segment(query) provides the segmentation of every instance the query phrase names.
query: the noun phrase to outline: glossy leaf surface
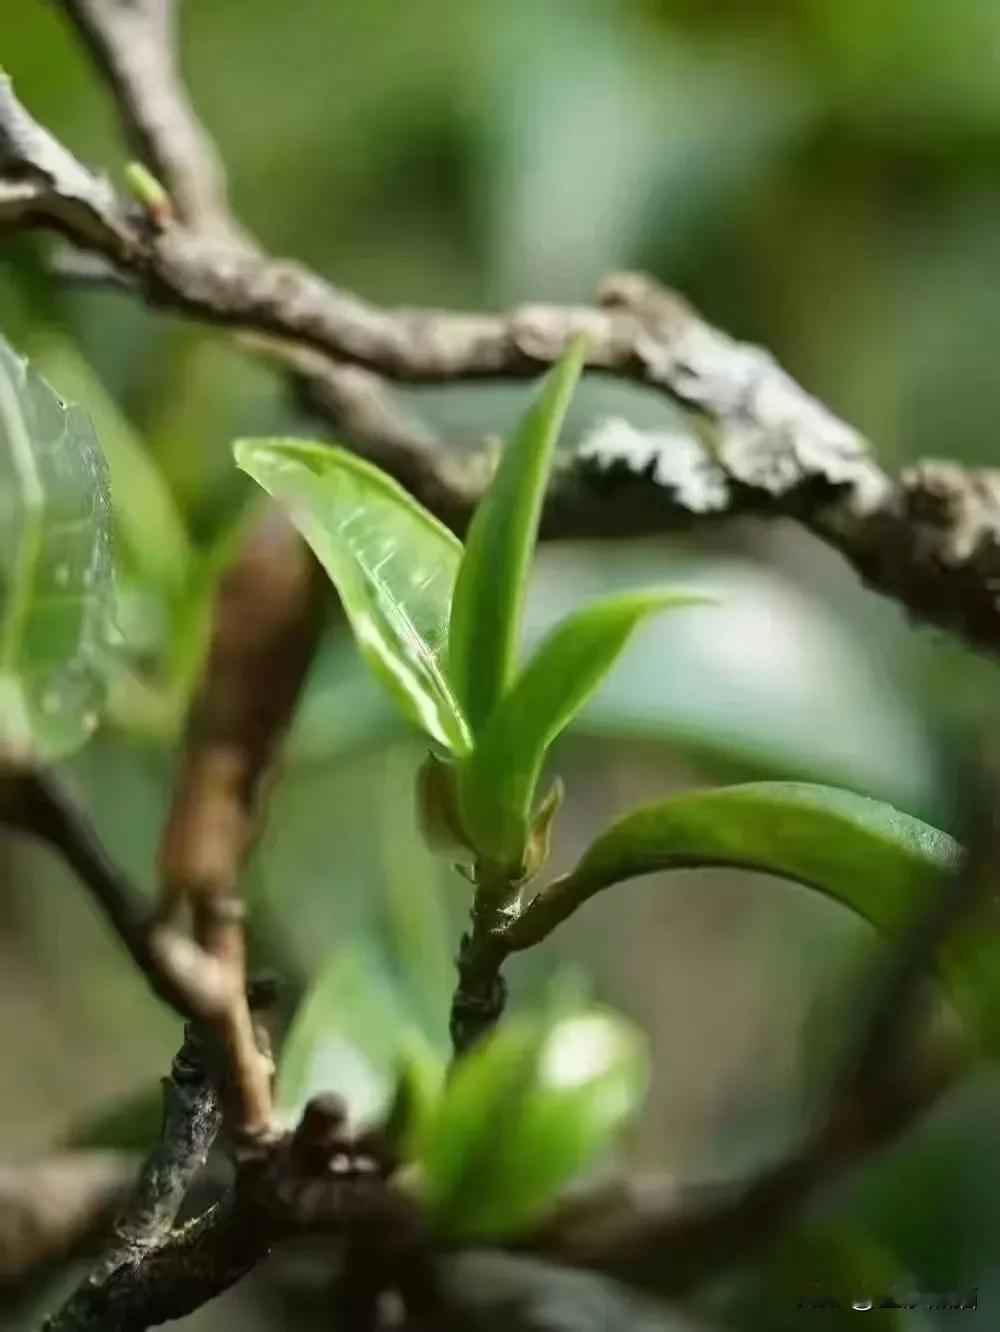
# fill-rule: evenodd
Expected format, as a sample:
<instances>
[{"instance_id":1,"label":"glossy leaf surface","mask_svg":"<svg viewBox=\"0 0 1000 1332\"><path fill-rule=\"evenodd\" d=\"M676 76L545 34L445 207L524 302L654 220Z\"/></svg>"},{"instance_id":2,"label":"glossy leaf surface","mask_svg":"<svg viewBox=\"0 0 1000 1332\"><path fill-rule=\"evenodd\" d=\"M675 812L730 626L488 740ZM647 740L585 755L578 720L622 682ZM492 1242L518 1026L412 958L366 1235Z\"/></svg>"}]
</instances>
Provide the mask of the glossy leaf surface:
<instances>
[{"instance_id":1,"label":"glossy leaf surface","mask_svg":"<svg viewBox=\"0 0 1000 1332\"><path fill-rule=\"evenodd\" d=\"M469 748L468 728L445 674L444 659L453 586L461 553L461 543L387 475L340 448L294 440L243 440L235 446L236 463L284 506L336 585L362 654L405 714L445 747L460 754Z\"/></svg>"},{"instance_id":2,"label":"glossy leaf surface","mask_svg":"<svg viewBox=\"0 0 1000 1332\"><path fill-rule=\"evenodd\" d=\"M536 539L541 509L555 445L583 364L584 345L577 339L547 376L503 454L494 478L471 523L456 584L449 636L449 670L473 731L478 731L486 722L511 680L516 664L525 588Z\"/></svg>"},{"instance_id":3,"label":"glossy leaf surface","mask_svg":"<svg viewBox=\"0 0 1000 1332\"><path fill-rule=\"evenodd\" d=\"M648 615L675 606L704 603L705 597L665 590L652 590L610 597L587 606L566 618L543 640L482 731L472 756L459 766L459 802L463 827L480 855L498 864L519 865L528 839L536 788L546 751L606 676L638 623Z\"/></svg>"},{"instance_id":4,"label":"glossy leaf surface","mask_svg":"<svg viewBox=\"0 0 1000 1332\"><path fill-rule=\"evenodd\" d=\"M538 939L598 891L629 878L658 871L709 866L734 866L783 877L816 889L855 912L884 933L897 937L927 905L931 894L941 890L942 876L955 876L962 863L962 848L952 837L884 803L835 788L801 783L764 782L689 792L634 811L602 833L571 872L533 901L515 928L519 947ZM982 916L942 944L941 966L951 997L979 1035L994 1044L1000 1034L1000 937L995 920Z\"/></svg>"}]
</instances>

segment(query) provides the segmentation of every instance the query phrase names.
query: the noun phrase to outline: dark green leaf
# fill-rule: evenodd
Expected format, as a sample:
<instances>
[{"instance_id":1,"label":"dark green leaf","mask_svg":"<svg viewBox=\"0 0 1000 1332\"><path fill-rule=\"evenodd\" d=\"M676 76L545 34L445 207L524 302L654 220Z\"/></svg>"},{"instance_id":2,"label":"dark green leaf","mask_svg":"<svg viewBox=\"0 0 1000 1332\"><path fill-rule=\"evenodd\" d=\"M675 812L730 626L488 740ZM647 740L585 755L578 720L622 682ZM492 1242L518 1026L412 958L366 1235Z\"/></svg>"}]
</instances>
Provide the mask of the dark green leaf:
<instances>
[{"instance_id":1,"label":"dark green leaf","mask_svg":"<svg viewBox=\"0 0 1000 1332\"><path fill-rule=\"evenodd\" d=\"M418 1155L425 1195L439 1231L450 1238L485 1238L513 1234L543 1213L565 1183L605 1152L642 1097L646 1081L645 1044L640 1033L621 1018L602 1011L586 1011L548 1024L513 1018L461 1060L424 1135Z\"/></svg>"},{"instance_id":2,"label":"dark green leaf","mask_svg":"<svg viewBox=\"0 0 1000 1332\"><path fill-rule=\"evenodd\" d=\"M449 673L473 731L479 732L508 686L515 669L525 588L554 448L584 361L584 343L577 339L545 379L540 390L502 456L495 477L470 526L456 583L449 633Z\"/></svg>"},{"instance_id":3,"label":"dark green leaf","mask_svg":"<svg viewBox=\"0 0 1000 1332\"><path fill-rule=\"evenodd\" d=\"M48 760L78 747L95 727L104 689L113 606L108 477L104 458L87 416L77 407L68 406L0 339L0 759L11 761Z\"/></svg>"},{"instance_id":4,"label":"dark green leaf","mask_svg":"<svg viewBox=\"0 0 1000 1332\"><path fill-rule=\"evenodd\" d=\"M961 865L962 849L952 837L885 804L843 790L810 784L776 782L748 784L686 793L632 812L599 837L570 874L557 881L530 905L515 929L519 947L541 936L598 891L620 881L656 871L704 866L735 866L788 878L825 893L889 935L897 935L929 901L929 894L939 890L941 876L954 874ZM964 1015L991 1040L1000 1010L1000 944L995 927L983 920L955 935L944 945L942 964L951 995Z\"/></svg>"},{"instance_id":5,"label":"dark green leaf","mask_svg":"<svg viewBox=\"0 0 1000 1332\"><path fill-rule=\"evenodd\" d=\"M340 448L294 440L242 440L235 445L236 463L285 507L337 587L361 651L406 715L447 748L461 754L469 748L469 732L444 671L448 617L461 548L458 540L387 475Z\"/></svg>"},{"instance_id":6,"label":"dark green leaf","mask_svg":"<svg viewBox=\"0 0 1000 1332\"><path fill-rule=\"evenodd\" d=\"M511 689L499 703L476 742L473 754L458 766L461 825L481 857L503 866L521 867L528 839L537 782L547 748L575 715L612 666L637 624L647 615L669 607L704 603L705 597L659 589L615 596L584 607L560 623L538 648Z\"/></svg>"}]
</instances>

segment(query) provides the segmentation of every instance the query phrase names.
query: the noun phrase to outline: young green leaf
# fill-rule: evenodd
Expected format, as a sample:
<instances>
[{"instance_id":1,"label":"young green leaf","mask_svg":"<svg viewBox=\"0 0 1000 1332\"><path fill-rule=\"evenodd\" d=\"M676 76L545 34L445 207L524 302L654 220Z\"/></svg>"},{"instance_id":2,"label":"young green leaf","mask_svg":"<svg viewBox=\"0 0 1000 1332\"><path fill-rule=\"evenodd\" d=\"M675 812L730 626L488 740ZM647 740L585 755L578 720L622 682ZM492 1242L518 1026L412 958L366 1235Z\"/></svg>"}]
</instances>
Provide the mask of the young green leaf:
<instances>
[{"instance_id":1,"label":"young green leaf","mask_svg":"<svg viewBox=\"0 0 1000 1332\"><path fill-rule=\"evenodd\" d=\"M705 603L706 597L663 590L648 590L602 599L568 616L544 639L512 687L501 700L479 736L472 755L458 766L460 818L469 840L483 859L516 870L521 866L529 837L536 786L547 749L587 700L614 663L635 627L646 616L670 607Z\"/></svg>"},{"instance_id":2,"label":"young green leaf","mask_svg":"<svg viewBox=\"0 0 1000 1332\"><path fill-rule=\"evenodd\" d=\"M35 364L64 397L87 404L87 411L98 435L108 466L113 503L112 521L117 554L122 556L120 566L143 583L172 596L181 592L195 563L195 554L173 495L141 438L77 347L67 338L48 334L32 340L30 350Z\"/></svg>"},{"instance_id":3,"label":"young green leaf","mask_svg":"<svg viewBox=\"0 0 1000 1332\"><path fill-rule=\"evenodd\" d=\"M952 837L886 804L847 791L803 783L764 782L686 793L634 811L602 833L568 875L553 884L533 901L514 927L516 948L535 942L597 892L629 878L662 870L708 866L734 866L791 879L828 895L889 935L898 935L939 889L941 877L959 871L963 850ZM989 1040L1000 1038L1000 1011L1000 942L995 927L986 921L954 935L943 947L942 970L961 1013Z\"/></svg>"},{"instance_id":4,"label":"young green leaf","mask_svg":"<svg viewBox=\"0 0 1000 1332\"><path fill-rule=\"evenodd\" d=\"M362 653L406 715L446 748L460 754L469 750L469 730L445 673L444 662L449 611L462 545L388 476L340 448L294 440L242 440L235 445L236 463L283 505L335 583Z\"/></svg>"},{"instance_id":5,"label":"young green leaf","mask_svg":"<svg viewBox=\"0 0 1000 1332\"><path fill-rule=\"evenodd\" d=\"M584 361L585 345L580 338L571 344L559 363L550 371L511 441L507 444L489 490L479 505L470 526L455 588L449 633L449 674L474 733L480 731L507 687L515 669L524 593L554 448Z\"/></svg>"},{"instance_id":6,"label":"young green leaf","mask_svg":"<svg viewBox=\"0 0 1000 1332\"><path fill-rule=\"evenodd\" d=\"M105 460L87 416L77 407L67 406L0 337L0 761L22 762L53 759L78 747L95 726L104 690L113 613L113 580L110 547L109 487Z\"/></svg>"},{"instance_id":7,"label":"young green leaf","mask_svg":"<svg viewBox=\"0 0 1000 1332\"><path fill-rule=\"evenodd\" d=\"M410 1019L389 978L384 960L377 953L353 947L335 952L321 970L296 1013L281 1050L276 1087L277 1105L289 1122L295 1122L310 1096L333 1089L344 1095L353 1119L370 1122L388 1109L400 1067L418 1060L424 1072L442 1068L416 1024Z\"/></svg>"},{"instance_id":8,"label":"young green leaf","mask_svg":"<svg viewBox=\"0 0 1000 1332\"><path fill-rule=\"evenodd\" d=\"M511 1019L459 1062L417 1151L425 1196L439 1232L451 1239L499 1237L515 1233L543 1213L565 1183L603 1154L644 1095L647 1074L643 1035L621 1018L594 1009L547 1024Z\"/></svg>"}]
</instances>

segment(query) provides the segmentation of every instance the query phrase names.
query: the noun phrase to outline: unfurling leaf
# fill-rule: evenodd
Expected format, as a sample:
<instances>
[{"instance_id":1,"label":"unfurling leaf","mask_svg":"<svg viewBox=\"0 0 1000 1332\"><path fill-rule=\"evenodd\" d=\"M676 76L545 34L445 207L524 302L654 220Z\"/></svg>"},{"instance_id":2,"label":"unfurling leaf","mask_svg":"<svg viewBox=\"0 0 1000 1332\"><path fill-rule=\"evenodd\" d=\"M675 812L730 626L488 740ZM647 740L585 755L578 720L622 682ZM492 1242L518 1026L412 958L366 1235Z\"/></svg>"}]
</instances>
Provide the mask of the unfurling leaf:
<instances>
[{"instance_id":1,"label":"unfurling leaf","mask_svg":"<svg viewBox=\"0 0 1000 1332\"><path fill-rule=\"evenodd\" d=\"M388 476L342 449L302 440L242 440L235 445L236 462L285 508L336 585L362 654L408 716L448 750L461 754L469 750L471 736L447 678L444 663L452 592L461 554L459 541Z\"/></svg>"},{"instance_id":2,"label":"unfurling leaf","mask_svg":"<svg viewBox=\"0 0 1000 1332\"><path fill-rule=\"evenodd\" d=\"M547 862L550 850L552 830L555 819L563 803L565 792L564 784L560 778L556 778L540 804L530 831L524 867L525 878L531 880Z\"/></svg>"},{"instance_id":3,"label":"unfurling leaf","mask_svg":"<svg viewBox=\"0 0 1000 1332\"><path fill-rule=\"evenodd\" d=\"M517 1232L545 1212L563 1185L605 1153L643 1096L647 1075L645 1043L640 1033L622 1018L594 1009L545 1024L514 1018L460 1060L422 1137L418 1153L424 1194L439 1233L450 1239L500 1237Z\"/></svg>"},{"instance_id":4,"label":"unfurling leaf","mask_svg":"<svg viewBox=\"0 0 1000 1332\"><path fill-rule=\"evenodd\" d=\"M704 604L706 598L679 592L653 590L615 596L590 604L566 618L542 642L477 739L473 754L459 765L459 808L463 829L480 856L496 864L517 870L523 868L537 783L547 748L577 713L613 665L635 627L645 616L675 606Z\"/></svg>"},{"instance_id":5,"label":"unfurling leaf","mask_svg":"<svg viewBox=\"0 0 1000 1332\"><path fill-rule=\"evenodd\" d=\"M449 672L473 732L481 730L508 686L515 670L525 587L537 534L539 519L554 448L583 364L585 344L578 338L546 377L533 402L504 451L495 476L470 525L455 588L449 636Z\"/></svg>"},{"instance_id":6,"label":"unfurling leaf","mask_svg":"<svg viewBox=\"0 0 1000 1332\"><path fill-rule=\"evenodd\" d=\"M76 749L93 730L103 698L113 614L113 580L110 547L109 487L105 460L86 414L78 408L66 405L0 337L0 764L50 760Z\"/></svg>"},{"instance_id":7,"label":"unfurling leaf","mask_svg":"<svg viewBox=\"0 0 1000 1332\"><path fill-rule=\"evenodd\" d=\"M433 851L459 859L469 859L469 848L459 822L456 771L453 763L430 753L418 770L416 788L417 814L420 828L427 846Z\"/></svg>"}]
</instances>

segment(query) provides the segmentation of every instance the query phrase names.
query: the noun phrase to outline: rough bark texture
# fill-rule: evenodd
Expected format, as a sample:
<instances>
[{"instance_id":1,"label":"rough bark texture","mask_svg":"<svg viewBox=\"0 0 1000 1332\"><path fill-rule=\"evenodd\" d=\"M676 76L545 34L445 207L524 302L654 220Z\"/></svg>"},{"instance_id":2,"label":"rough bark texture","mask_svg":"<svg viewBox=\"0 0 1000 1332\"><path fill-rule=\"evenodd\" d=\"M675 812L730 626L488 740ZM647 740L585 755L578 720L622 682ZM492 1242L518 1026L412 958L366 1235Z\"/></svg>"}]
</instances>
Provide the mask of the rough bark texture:
<instances>
[{"instance_id":1,"label":"rough bark texture","mask_svg":"<svg viewBox=\"0 0 1000 1332\"><path fill-rule=\"evenodd\" d=\"M622 422L607 422L587 439L554 480L544 532L599 535L661 531L740 514L796 519L839 550L873 588L895 598L915 615L953 630L979 646L1000 650L1000 481L995 471L969 472L952 465L925 463L893 481L878 466L866 441L801 388L762 350L735 341L706 322L679 297L639 274L609 277L594 306L526 305L504 314L377 308L296 264L268 256L219 219L224 206L216 189L205 226L179 218L160 226L118 200L30 117L5 79L0 85L0 224L52 227L105 261L145 301L254 337L254 345L293 375L361 451L388 468L452 525L461 526L486 474L480 459L458 465L425 430L392 404L384 380L422 382L533 375L556 359L574 334L588 334L588 367L660 390L691 413L691 430L657 435L635 431ZM135 78L117 84L126 125L153 123L146 84ZM128 58L127 32L102 0L67 7L102 17L102 30L119 63ZM158 118L169 142L191 110L175 103L172 117ZM184 193L185 176L166 173L165 184ZM155 160L170 168L170 150L164 145Z\"/></svg>"},{"instance_id":2,"label":"rough bark texture","mask_svg":"<svg viewBox=\"0 0 1000 1332\"><path fill-rule=\"evenodd\" d=\"M265 254L230 216L221 165L184 92L176 61L175 11L171 0L61 0L108 82L127 136L163 182L171 207L121 199L32 118L0 74L0 229L47 228L68 239L80 254L60 268L114 283L144 301L232 331L245 347L272 360L351 441L457 529L464 524L491 470L477 453L460 460L394 402L386 383L529 377L557 359L571 336L587 333L589 368L657 390L686 410L685 429L640 433L621 420L598 423L556 471L544 515L544 534L600 536L660 532L739 515L797 520L841 552L867 582L917 615L995 653L1000 647L1000 475L927 462L895 481L879 468L866 441L791 380L765 351L735 342L650 278L625 273L608 278L592 306L527 305L502 314L378 308L296 264ZM161 912L153 919L70 799L44 777L19 778L3 795L3 817L52 841L70 861L160 995L200 1023L205 1055L222 1089L237 1169L235 1185L214 1208L186 1227L172 1229L177 1209L218 1125L218 1111L199 1057L192 1082L186 1056L173 1067L162 1141L147 1162L111 1252L49 1325L51 1332L137 1332L192 1311L234 1282L286 1236L318 1232L342 1241L354 1273L343 1292L368 1318L383 1291L399 1294L408 1313L436 1328L435 1300L447 1292L435 1280L421 1208L394 1185L392 1153L350 1137L335 1099L313 1101L293 1135L272 1130L268 1066L247 1001L238 878L259 814L259 796L315 645L317 623L310 568L293 542L277 560L250 540L222 590L204 679L193 710L161 856L164 892ZM861 1016L858 1046L826 1111L788 1158L735 1189L696 1195L633 1188L572 1204L523 1242L545 1258L649 1284L681 1286L751 1250L826 1180L905 1127L955 1076L955 1067L915 1050L912 1032L930 952L987 885L999 840L992 821L960 890L945 884L933 915L917 923ZM454 1028L459 1047L491 1021L502 1003L501 962L516 940L501 912L476 919L466 945ZM192 916L190 938L175 921L179 904Z\"/></svg>"}]
</instances>

